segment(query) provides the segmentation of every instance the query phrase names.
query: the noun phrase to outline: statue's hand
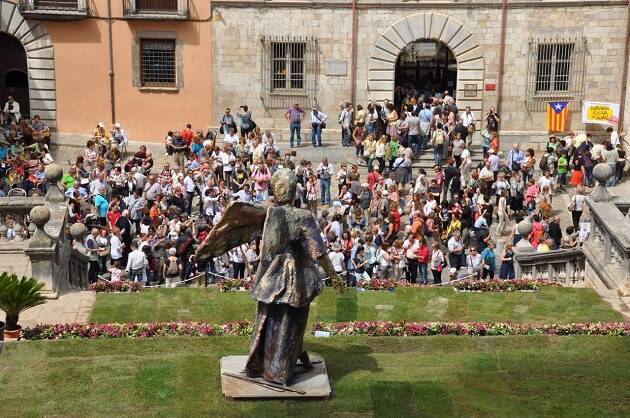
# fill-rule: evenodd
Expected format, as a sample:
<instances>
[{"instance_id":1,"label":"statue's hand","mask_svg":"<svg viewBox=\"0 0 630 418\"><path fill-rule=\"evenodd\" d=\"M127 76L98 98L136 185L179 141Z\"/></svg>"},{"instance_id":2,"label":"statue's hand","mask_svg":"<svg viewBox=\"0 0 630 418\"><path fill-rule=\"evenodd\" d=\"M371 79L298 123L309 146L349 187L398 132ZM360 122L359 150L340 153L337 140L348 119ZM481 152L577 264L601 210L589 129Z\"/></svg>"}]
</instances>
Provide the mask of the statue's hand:
<instances>
[{"instance_id":1,"label":"statue's hand","mask_svg":"<svg viewBox=\"0 0 630 418\"><path fill-rule=\"evenodd\" d=\"M337 294L341 294L346 288L346 281L341 278L338 274L334 273L334 274L330 276L332 286L335 290Z\"/></svg>"}]
</instances>

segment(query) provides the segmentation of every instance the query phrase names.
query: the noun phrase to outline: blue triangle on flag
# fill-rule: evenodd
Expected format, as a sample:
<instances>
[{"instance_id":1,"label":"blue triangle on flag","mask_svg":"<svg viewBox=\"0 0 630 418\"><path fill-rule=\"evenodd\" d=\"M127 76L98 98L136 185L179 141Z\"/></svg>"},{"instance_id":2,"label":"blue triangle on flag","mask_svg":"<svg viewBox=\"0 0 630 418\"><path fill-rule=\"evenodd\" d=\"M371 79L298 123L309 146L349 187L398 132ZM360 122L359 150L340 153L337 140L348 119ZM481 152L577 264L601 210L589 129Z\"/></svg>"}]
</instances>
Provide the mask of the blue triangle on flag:
<instances>
[{"instance_id":1,"label":"blue triangle on flag","mask_svg":"<svg viewBox=\"0 0 630 418\"><path fill-rule=\"evenodd\" d=\"M550 102L548 103L550 107L554 110L555 113L561 113L567 105L569 103L566 101L558 101L554 102Z\"/></svg>"}]
</instances>

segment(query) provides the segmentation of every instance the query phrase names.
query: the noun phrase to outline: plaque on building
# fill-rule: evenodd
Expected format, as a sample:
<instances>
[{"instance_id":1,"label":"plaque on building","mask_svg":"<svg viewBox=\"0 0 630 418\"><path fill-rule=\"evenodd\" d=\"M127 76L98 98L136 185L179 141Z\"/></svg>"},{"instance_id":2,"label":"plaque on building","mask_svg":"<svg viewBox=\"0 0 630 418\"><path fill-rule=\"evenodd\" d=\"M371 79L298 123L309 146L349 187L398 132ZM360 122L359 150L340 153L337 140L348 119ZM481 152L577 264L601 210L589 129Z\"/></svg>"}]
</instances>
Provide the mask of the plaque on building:
<instances>
[{"instance_id":1,"label":"plaque on building","mask_svg":"<svg viewBox=\"0 0 630 418\"><path fill-rule=\"evenodd\" d=\"M473 83L469 83L471 84L464 84L464 97L477 97L477 85Z\"/></svg>"},{"instance_id":2,"label":"plaque on building","mask_svg":"<svg viewBox=\"0 0 630 418\"><path fill-rule=\"evenodd\" d=\"M326 60L325 65L325 76L347 76L347 67L348 65L346 60Z\"/></svg>"}]
</instances>

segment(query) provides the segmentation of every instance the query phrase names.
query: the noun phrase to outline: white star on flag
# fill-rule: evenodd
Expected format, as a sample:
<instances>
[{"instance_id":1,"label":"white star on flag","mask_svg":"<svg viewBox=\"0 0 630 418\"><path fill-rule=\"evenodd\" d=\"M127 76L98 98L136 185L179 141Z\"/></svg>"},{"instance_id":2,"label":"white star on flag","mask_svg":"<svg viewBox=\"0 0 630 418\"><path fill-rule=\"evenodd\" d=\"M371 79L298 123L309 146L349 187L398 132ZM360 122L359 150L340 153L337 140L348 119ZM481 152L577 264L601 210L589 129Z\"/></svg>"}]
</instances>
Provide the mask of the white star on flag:
<instances>
[{"instance_id":1,"label":"white star on flag","mask_svg":"<svg viewBox=\"0 0 630 418\"><path fill-rule=\"evenodd\" d=\"M562 108L561 104L557 103L555 106L556 111L557 110L561 110Z\"/></svg>"}]
</instances>

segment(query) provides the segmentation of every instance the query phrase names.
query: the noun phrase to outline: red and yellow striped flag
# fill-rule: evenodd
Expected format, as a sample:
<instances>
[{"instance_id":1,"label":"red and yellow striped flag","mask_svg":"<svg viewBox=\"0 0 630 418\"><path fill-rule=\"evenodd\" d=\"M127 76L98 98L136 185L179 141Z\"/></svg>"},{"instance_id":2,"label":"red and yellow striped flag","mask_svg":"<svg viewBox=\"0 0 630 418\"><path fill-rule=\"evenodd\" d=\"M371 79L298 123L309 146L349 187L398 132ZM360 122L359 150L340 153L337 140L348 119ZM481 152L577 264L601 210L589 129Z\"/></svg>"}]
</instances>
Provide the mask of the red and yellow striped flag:
<instances>
[{"instance_id":1,"label":"red and yellow striped flag","mask_svg":"<svg viewBox=\"0 0 630 418\"><path fill-rule=\"evenodd\" d=\"M547 102L547 130L550 132L564 132L567 130L568 118L568 102L565 101L561 102Z\"/></svg>"}]
</instances>

